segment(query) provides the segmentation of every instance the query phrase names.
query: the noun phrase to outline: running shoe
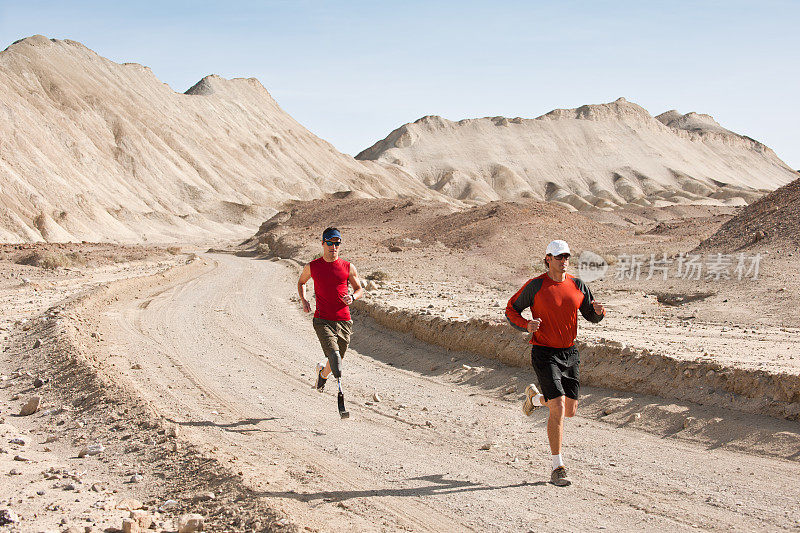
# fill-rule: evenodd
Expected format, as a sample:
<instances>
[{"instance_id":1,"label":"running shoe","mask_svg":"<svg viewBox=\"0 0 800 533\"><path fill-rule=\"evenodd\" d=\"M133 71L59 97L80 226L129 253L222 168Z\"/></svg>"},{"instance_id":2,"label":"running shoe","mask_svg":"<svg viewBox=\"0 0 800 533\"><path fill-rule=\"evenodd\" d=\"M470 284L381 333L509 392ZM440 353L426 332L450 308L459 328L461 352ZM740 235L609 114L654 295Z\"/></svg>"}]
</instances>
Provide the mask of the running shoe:
<instances>
[{"instance_id":1,"label":"running shoe","mask_svg":"<svg viewBox=\"0 0 800 533\"><path fill-rule=\"evenodd\" d=\"M522 407L522 411L526 416L530 416L535 409L542 406L533 404L533 398L540 394L537 388L534 384L529 384L525 390L525 400Z\"/></svg>"},{"instance_id":2,"label":"running shoe","mask_svg":"<svg viewBox=\"0 0 800 533\"><path fill-rule=\"evenodd\" d=\"M316 368L317 374L316 384L315 387L318 392L323 392L327 379L322 377L321 373L324 368L326 363L322 362L317 364Z\"/></svg>"},{"instance_id":3,"label":"running shoe","mask_svg":"<svg viewBox=\"0 0 800 533\"><path fill-rule=\"evenodd\" d=\"M571 485L571 481L567 478L567 472L564 466L560 466L552 471L551 476L551 483L557 486L567 486Z\"/></svg>"}]
</instances>

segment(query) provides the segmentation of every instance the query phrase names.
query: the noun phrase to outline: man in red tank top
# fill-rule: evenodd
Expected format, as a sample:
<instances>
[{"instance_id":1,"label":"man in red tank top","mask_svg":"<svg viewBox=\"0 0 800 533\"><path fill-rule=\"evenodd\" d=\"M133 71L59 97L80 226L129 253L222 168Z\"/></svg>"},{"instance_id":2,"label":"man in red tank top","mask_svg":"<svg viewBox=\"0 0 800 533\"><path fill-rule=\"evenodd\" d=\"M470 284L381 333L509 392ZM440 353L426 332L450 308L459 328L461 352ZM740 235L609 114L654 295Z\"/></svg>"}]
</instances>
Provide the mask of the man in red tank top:
<instances>
[{"instance_id":1,"label":"man in red tank top","mask_svg":"<svg viewBox=\"0 0 800 533\"><path fill-rule=\"evenodd\" d=\"M565 241L555 240L547 246L544 262L549 271L530 280L508 301L505 313L509 322L517 329L531 333L530 343L532 347L531 361L542 390L541 395L534 384L529 385L525 392L526 398L522 407L523 413L529 416L536 407L547 406L549 410L547 430L553 463L550 482L560 486L570 485L561 454L564 418L575 416L579 394L579 355L574 343L577 333L577 314L578 310L589 322L600 322L606 314L603 305L596 301L588 287L582 280L566 273L570 255L569 247ZM526 308L531 310L532 320L525 319L521 314Z\"/></svg>"},{"instance_id":2,"label":"man in red tank top","mask_svg":"<svg viewBox=\"0 0 800 533\"><path fill-rule=\"evenodd\" d=\"M305 265L298 282L298 292L305 312L310 312L311 308L305 293L305 284L313 278L316 303L316 308L313 319L313 326L318 337L327 360L319 363L317 367L315 388L322 393L328 377L332 372L339 385L340 411L345 418L341 388L341 361L349 344L352 331L352 322L348 305L363 295L363 289L359 282L356 266L338 257L342 241L341 234L337 228L329 227L324 230L322 237L322 256ZM353 293L349 294L349 285L353 287Z\"/></svg>"}]
</instances>

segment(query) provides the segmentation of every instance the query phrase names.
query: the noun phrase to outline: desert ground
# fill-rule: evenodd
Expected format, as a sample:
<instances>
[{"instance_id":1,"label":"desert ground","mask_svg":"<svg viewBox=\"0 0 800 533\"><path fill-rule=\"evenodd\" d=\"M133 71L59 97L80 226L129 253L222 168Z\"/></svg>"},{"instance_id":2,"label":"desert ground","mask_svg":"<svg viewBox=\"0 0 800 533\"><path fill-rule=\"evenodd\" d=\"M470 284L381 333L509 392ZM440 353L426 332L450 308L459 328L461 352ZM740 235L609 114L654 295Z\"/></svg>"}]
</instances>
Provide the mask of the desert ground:
<instances>
[{"instance_id":1,"label":"desert ground","mask_svg":"<svg viewBox=\"0 0 800 533\"><path fill-rule=\"evenodd\" d=\"M727 206L678 206L578 213L540 201L496 202L468 209L424 200L372 200L339 195L318 201L289 203L251 238L210 249L191 245L167 248L80 244L4 245L0 262L3 356L0 360L0 470L4 488L0 504L18 520L2 528L12 531L122 531L125 519L163 531L177 531L191 513L202 515L206 531L353 531L792 530L800 529L800 409L800 321L790 309L798 294L795 243L766 238L744 252L763 255L758 279L699 280L619 275L626 255L704 253L701 243L742 212ZM578 415L567 422L564 453L574 481L567 489L550 485L544 409L527 418L519 411L525 385L533 380L525 337L504 324L503 307L518 287L537 272L548 239L567 238L576 254L589 249L611 262L605 276L589 284L609 313L601 324L578 324L584 386ZM334 221L344 233L342 256L357 265L369 294L355 305L355 334L344 361L349 420L339 420L334 392L317 393L312 387L315 364L321 357L317 339L297 300L296 281L303 264L320 252L318 233ZM37 413L20 417L20 409L34 395L42 398Z\"/></svg>"},{"instance_id":2,"label":"desert ground","mask_svg":"<svg viewBox=\"0 0 800 533\"><path fill-rule=\"evenodd\" d=\"M795 309L800 293L800 178L763 143L727 129L706 114L672 110L656 115L625 99L552 111L536 118L486 117L453 121L431 115L401 126L353 159L291 118L257 79L205 76L185 93L176 92L141 64L111 62L78 42L37 36L17 40L0 53L0 191L0 528L1 532L266 531L771 531L800 529L800 318ZM551 485L543 408L525 418L520 409L526 385L533 381L527 339L504 321L504 305L524 282L541 272L545 246L555 238L570 242L572 271L585 279L608 313L600 324L579 323L582 397L577 416L567 421L563 453L574 484L564 489ZM298 300L296 282L304 264L320 254L320 234L326 226L338 226L344 235L341 256L356 265L368 294L353 305L355 332L344 362L344 386L351 417L339 419L333 385L320 395L312 386L322 350Z\"/></svg>"}]
</instances>

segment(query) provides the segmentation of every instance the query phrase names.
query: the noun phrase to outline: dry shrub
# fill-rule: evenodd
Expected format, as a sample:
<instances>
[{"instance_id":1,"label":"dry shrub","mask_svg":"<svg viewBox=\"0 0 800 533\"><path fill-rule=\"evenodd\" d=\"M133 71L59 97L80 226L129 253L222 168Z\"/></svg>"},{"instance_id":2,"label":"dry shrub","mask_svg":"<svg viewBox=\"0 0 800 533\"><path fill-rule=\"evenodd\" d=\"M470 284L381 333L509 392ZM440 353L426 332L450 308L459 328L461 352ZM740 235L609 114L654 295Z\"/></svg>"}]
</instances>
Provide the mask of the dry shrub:
<instances>
[{"instance_id":1,"label":"dry shrub","mask_svg":"<svg viewBox=\"0 0 800 533\"><path fill-rule=\"evenodd\" d=\"M606 264L610 266L615 264L619 261L618 260L617 256L612 254L602 254L602 257L606 263Z\"/></svg>"},{"instance_id":2,"label":"dry shrub","mask_svg":"<svg viewBox=\"0 0 800 533\"><path fill-rule=\"evenodd\" d=\"M256 253L259 255L269 255L271 252L270 246L266 243L258 243L256 246Z\"/></svg>"},{"instance_id":3,"label":"dry shrub","mask_svg":"<svg viewBox=\"0 0 800 533\"><path fill-rule=\"evenodd\" d=\"M177 255L181 253L182 251L181 247L177 246L171 246L167 248L167 252L172 255Z\"/></svg>"},{"instance_id":4,"label":"dry shrub","mask_svg":"<svg viewBox=\"0 0 800 533\"><path fill-rule=\"evenodd\" d=\"M70 252L66 254L67 259L68 258L72 265L85 266L88 262L86 257L82 253L76 252Z\"/></svg>"},{"instance_id":5,"label":"dry shrub","mask_svg":"<svg viewBox=\"0 0 800 533\"><path fill-rule=\"evenodd\" d=\"M379 281L384 281L389 279L389 275L385 271L378 270L366 275L366 279L370 280Z\"/></svg>"},{"instance_id":6,"label":"dry shrub","mask_svg":"<svg viewBox=\"0 0 800 533\"><path fill-rule=\"evenodd\" d=\"M72 262L68 256L62 253L53 251L34 251L29 254L15 261L17 264L34 266L50 270L54 270L58 268L66 268L71 266Z\"/></svg>"}]
</instances>

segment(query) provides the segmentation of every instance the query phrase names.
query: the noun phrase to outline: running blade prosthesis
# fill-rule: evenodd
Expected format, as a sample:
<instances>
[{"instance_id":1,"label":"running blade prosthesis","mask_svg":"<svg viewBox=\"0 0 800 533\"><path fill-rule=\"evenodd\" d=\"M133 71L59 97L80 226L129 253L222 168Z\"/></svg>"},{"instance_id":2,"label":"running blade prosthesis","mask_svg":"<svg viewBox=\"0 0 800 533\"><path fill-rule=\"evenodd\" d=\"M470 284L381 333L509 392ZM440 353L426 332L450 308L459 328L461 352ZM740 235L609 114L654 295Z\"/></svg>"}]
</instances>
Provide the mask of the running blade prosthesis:
<instances>
[{"instance_id":1,"label":"running blade prosthesis","mask_svg":"<svg viewBox=\"0 0 800 533\"><path fill-rule=\"evenodd\" d=\"M338 409L341 419L345 419L349 418L349 413L346 409L344 401L344 396L342 391L340 381L337 388L339 388L338 393L337 399Z\"/></svg>"}]
</instances>

